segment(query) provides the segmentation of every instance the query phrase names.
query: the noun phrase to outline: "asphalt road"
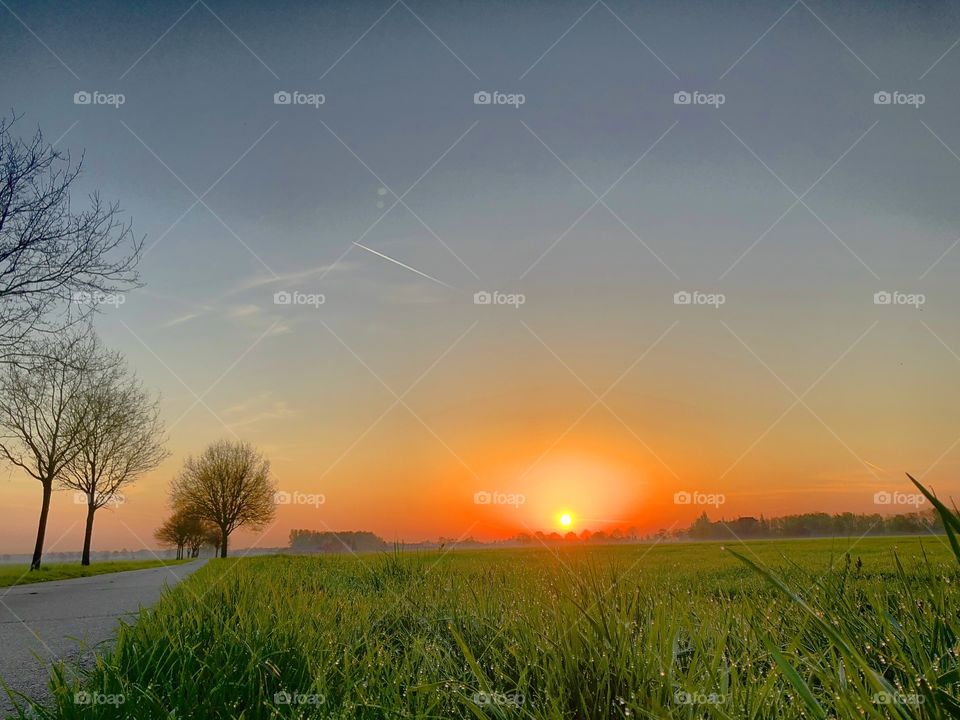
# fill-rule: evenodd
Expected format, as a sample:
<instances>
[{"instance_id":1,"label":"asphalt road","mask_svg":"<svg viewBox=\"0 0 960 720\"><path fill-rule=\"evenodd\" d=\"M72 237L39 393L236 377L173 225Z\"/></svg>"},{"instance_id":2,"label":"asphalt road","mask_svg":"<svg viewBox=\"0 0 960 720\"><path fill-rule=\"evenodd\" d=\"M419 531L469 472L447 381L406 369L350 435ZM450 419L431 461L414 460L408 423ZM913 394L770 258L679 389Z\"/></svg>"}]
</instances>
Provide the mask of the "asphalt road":
<instances>
[{"instance_id":1,"label":"asphalt road","mask_svg":"<svg viewBox=\"0 0 960 720\"><path fill-rule=\"evenodd\" d=\"M201 559L181 565L122 572L68 580L39 583L0 589L0 676L12 690L39 699L46 698L50 663L55 660L90 662L94 649L112 638L119 619L136 614L141 607L148 607L157 601L164 587L173 586L207 562ZM12 703L0 685L0 719L13 711Z\"/></svg>"}]
</instances>

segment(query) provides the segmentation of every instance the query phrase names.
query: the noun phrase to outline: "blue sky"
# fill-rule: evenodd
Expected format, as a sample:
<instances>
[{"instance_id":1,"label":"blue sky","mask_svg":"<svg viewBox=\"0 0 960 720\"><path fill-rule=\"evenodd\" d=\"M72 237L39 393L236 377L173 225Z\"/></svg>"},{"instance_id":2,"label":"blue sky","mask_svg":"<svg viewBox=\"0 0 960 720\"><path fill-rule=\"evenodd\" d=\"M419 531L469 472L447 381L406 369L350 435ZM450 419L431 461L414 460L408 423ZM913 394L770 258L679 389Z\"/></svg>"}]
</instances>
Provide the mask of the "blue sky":
<instances>
[{"instance_id":1,"label":"blue sky","mask_svg":"<svg viewBox=\"0 0 960 720\"><path fill-rule=\"evenodd\" d=\"M573 497L603 522L662 527L694 513L669 502L676 489L721 489L733 514L820 508L870 510L874 491L898 486L906 469L955 489L959 333L955 319L960 238L958 96L960 9L900 3L693 3L333 3L53 3L4 1L0 26L3 102L74 155L85 149L84 188L121 201L149 248L140 268L147 286L101 314L98 329L164 397L174 457L131 493L131 502L95 538L106 546L138 544L128 531L152 523L170 477L185 455L219 436L246 436L270 452L281 487L325 494L323 509L286 508L262 541L281 544L291 527L361 527L400 537L505 533L543 518L478 515L471 494L493 482L527 491L542 514ZM13 475L1 488L24 517L0 535L5 547L30 545L36 489ZM474 305L478 290L524 294L520 308ZM722 307L675 305L679 290L724 295ZM324 94L319 106L274 104L277 91ZM676 92L722 93L721 106L674 104ZM476 105L477 91L523 94L523 105ZM323 305L276 305L277 291L323 294ZM83 91L124 94L121 106L74 104ZM881 291L924 295L923 306L874 304ZM923 105L875 104L876 92L923 94ZM580 494L592 465L608 484L594 489L607 503ZM563 469L526 487L542 466L579 468L572 481ZM73 518L66 509L52 518L70 545Z\"/></svg>"}]
</instances>

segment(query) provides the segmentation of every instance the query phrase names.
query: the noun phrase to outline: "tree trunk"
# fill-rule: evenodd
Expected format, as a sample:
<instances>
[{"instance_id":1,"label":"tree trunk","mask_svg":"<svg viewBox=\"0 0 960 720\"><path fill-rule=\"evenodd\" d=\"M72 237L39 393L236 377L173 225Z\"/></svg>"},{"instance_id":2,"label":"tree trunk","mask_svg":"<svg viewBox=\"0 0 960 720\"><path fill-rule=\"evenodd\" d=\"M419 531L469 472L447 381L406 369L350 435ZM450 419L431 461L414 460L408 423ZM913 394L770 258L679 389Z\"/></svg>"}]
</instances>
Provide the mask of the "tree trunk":
<instances>
[{"instance_id":1,"label":"tree trunk","mask_svg":"<svg viewBox=\"0 0 960 720\"><path fill-rule=\"evenodd\" d=\"M43 548L45 533L49 512L50 502L52 494L52 478L50 480L43 482L43 488L42 503L35 549L31 563L30 570L38 570L40 566Z\"/></svg>"},{"instance_id":2,"label":"tree trunk","mask_svg":"<svg viewBox=\"0 0 960 720\"><path fill-rule=\"evenodd\" d=\"M228 543L228 534L226 528L221 528L221 534L220 557L225 558L227 557Z\"/></svg>"},{"instance_id":3,"label":"tree trunk","mask_svg":"<svg viewBox=\"0 0 960 720\"><path fill-rule=\"evenodd\" d=\"M96 508L92 503L89 503L86 521L85 532L81 564L83 566L90 566L90 548L91 544L94 519Z\"/></svg>"}]
</instances>

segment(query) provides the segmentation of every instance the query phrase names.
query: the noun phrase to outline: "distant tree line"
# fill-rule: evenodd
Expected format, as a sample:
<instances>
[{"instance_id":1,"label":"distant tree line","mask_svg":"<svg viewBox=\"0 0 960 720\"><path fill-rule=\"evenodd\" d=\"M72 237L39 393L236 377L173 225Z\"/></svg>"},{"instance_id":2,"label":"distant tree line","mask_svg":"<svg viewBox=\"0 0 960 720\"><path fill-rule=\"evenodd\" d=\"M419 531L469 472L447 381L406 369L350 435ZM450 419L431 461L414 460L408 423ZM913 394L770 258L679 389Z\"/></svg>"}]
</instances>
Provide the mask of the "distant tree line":
<instances>
[{"instance_id":1,"label":"distant tree line","mask_svg":"<svg viewBox=\"0 0 960 720\"><path fill-rule=\"evenodd\" d=\"M295 551L310 552L354 552L386 550L389 546L383 539L371 532L362 531L331 532L296 529L290 532L290 548Z\"/></svg>"},{"instance_id":2,"label":"distant tree line","mask_svg":"<svg viewBox=\"0 0 960 720\"><path fill-rule=\"evenodd\" d=\"M788 538L828 536L907 535L938 533L943 532L942 523L933 508L928 510L888 516L877 514L859 514L848 512L835 514L821 513L810 513L771 518L745 516L730 520L711 521L706 512L696 519L690 527L680 532L678 536L694 539L763 538Z\"/></svg>"},{"instance_id":3,"label":"distant tree line","mask_svg":"<svg viewBox=\"0 0 960 720\"><path fill-rule=\"evenodd\" d=\"M689 527L671 531L661 530L651 535L641 535L634 526L625 530L617 528L607 531L582 530L579 534L568 532L564 535L554 532L521 533L507 540L507 544L529 545L572 542L608 543L674 539L681 540L724 540L735 539L827 537L882 535L920 535L943 532L943 526L935 510L931 509L895 515L843 513L809 513L770 518L743 516L729 520L723 519L712 521L705 511Z\"/></svg>"}]
</instances>

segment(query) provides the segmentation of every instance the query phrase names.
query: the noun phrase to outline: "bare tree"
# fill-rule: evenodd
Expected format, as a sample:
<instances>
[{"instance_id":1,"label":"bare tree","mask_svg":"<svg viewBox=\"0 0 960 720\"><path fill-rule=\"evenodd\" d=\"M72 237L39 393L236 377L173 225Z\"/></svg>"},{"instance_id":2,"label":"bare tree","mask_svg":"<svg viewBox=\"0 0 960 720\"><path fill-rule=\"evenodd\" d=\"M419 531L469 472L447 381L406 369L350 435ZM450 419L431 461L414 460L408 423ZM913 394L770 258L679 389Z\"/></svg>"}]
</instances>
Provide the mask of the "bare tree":
<instances>
[{"instance_id":1,"label":"bare tree","mask_svg":"<svg viewBox=\"0 0 960 720\"><path fill-rule=\"evenodd\" d=\"M87 506L87 513L81 565L90 565L90 550L95 513L102 507L122 500L123 489L133 483L145 473L156 468L169 454L164 446L165 438L158 399L152 396L116 353L101 352L95 369L87 374L73 411L80 426L79 450L65 466L59 481L61 487L82 493Z\"/></svg>"},{"instance_id":2,"label":"bare tree","mask_svg":"<svg viewBox=\"0 0 960 720\"><path fill-rule=\"evenodd\" d=\"M133 236L129 223L121 222L119 205L104 203L95 192L84 210L74 209L69 191L80 174L83 160L73 164L69 155L53 149L39 130L28 140L17 138L12 131L17 117L0 117L0 361L13 362L25 354L24 340L33 333L55 335L96 310L103 297L138 285L137 265L143 244Z\"/></svg>"},{"instance_id":3,"label":"bare tree","mask_svg":"<svg viewBox=\"0 0 960 720\"><path fill-rule=\"evenodd\" d=\"M185 549L187 545L196 542L195 538L203 536L204 528L202 521L195 515L183 510L177 510L155 531L154 536L162 545L176 547L176 559L183 559L185 555Z\"/></svg>"},{"instance_id":4,"label":"bare tree","mask_svg":"<svg viewBox=\"0 0 960 720\"><path fill-rule=\"evenodd\" d=\"M208 522L205 525L204 544L209 545L214 549L214 557L219 555L222 538L219 528Z\"/></svg>"},{"instance_id":5,"label":"bare tree","mask_svg":"<svg viewBox=\"0 0 960 720\"><path fill-rule=\"evenodd\" d=\"M54 340L50 339L32 342L30 348L31 363L29 367L12 364L6 366L0 376L0 455L42 484L42 501L35 547L30 570L38 569L40 565L53 485L80 450L80 443L86 418L75 410L85 379L94 362L96 342L91 335Z\"/></svg>"},{"instance_id":6,"label":"bare tree","mask_svg":"<svg viewBox=\"0 0 960 720\"><path fill-rule=\"evenodd\" d=\"M164 521L154 532L154 537L161 546L168 546L176 548L176 560L181 559L183 544L183 538L177 531L172 517Z\"/></svg>"},{"instance_id":7,"label":"bare tree","mask_svg":"<svg viewBox=\"0 0 960 720\"><path fill-rule=\"evenodd\" d=\"M237 527L246 526L256 529L264 526L273 518L275 510L274 499L275 488L270 476L270 462L248 442L221 440L210 445L197 457L188 457L181 471L172 484L171 493L174 507L194 513L204 520L214 524L221 531L220 556L227 557L228 537Z\"/></svg>"},{"instance_id":8,"label":"bare tree","mask_svg":"<svg viewBox=\"0 0 960 720\"><path fill-rule=\"evenodd\" d=\"M190 557L197 558L203 546L208 544L214 547L215 551L215 556L219 551L219 546L221 537L219 528L213 525L208 521L198 519L199 524L193 531L188 541L190 549Z\"/></svg>"}]
</instances>

